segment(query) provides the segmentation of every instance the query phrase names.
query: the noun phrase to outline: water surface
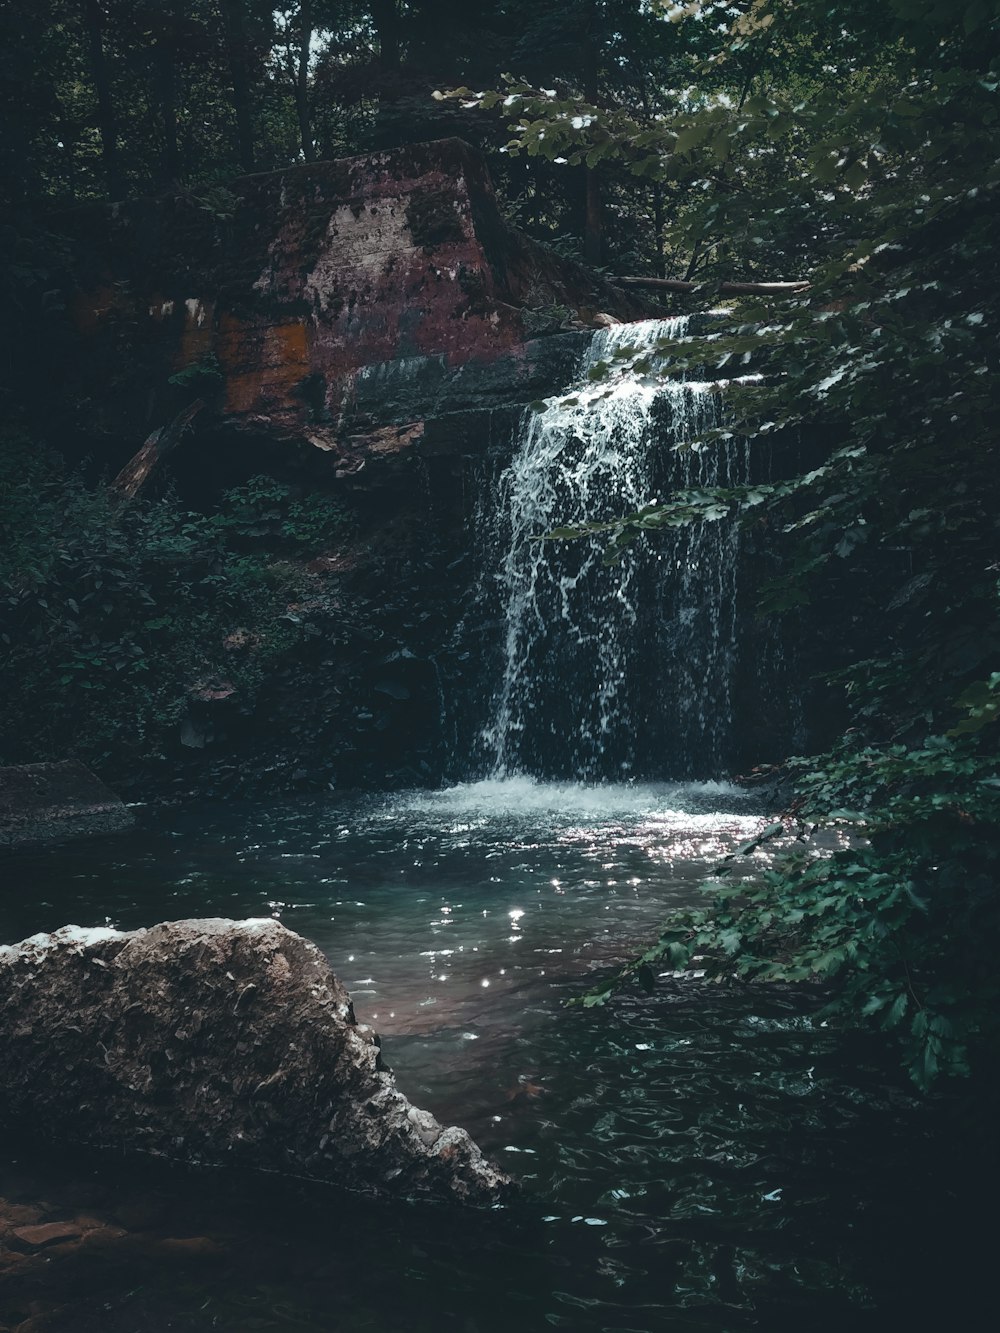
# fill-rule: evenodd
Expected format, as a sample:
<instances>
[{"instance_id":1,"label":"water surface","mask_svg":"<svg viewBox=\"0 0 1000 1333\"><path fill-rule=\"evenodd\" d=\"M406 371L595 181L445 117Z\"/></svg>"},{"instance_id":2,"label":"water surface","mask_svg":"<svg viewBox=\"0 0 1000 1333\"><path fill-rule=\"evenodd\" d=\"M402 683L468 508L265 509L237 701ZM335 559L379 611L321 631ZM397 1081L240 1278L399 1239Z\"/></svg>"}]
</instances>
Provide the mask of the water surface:
<instances>
[{"instance_id":1,"label":"water surface","mask_svg":"<svg viewBox=\"0 0 1000 1333\"><path fill-rule=\"evenodd\" d=\"M12 1144L0 1169L0 1193L66 1210L67 1179L95 1212L135 1214L135 1198L159 1200L151 1236L208 1235L220 1246L214 1263L177 1272L154 1250L102 1267L103 1307L82 1289L65 1298L54 1259L48 1285L68 1309L66 1329L448 1329L484 1333L515 1327L637 1331L886 1325L884 1312L907 1292L914 1265L914 1207L933 1187L908 1158L927 1151L934 1127L903 1085L886 1075L880 1046L833 1033L816 1021L813 995L665 982L653 997L625 997L608 1010L567 1009L564 1003L647 940L669 908L698 902L707 866L759 829L767 813L725 783L587 788L514 779L431 792L143 811L135 834L14 859L2 916L4 942L65 924L135 926L194 915L275 916L321 946L353 994L359 1018L376 1024L403 1092L447 1122L461 1124L523 1184L524 1200L510 1212L473 1216L361 1203L333 1191L168 1171L157 1175L79 1157L49 1168L37 1149Z\"/></svg>"}]
</instances>

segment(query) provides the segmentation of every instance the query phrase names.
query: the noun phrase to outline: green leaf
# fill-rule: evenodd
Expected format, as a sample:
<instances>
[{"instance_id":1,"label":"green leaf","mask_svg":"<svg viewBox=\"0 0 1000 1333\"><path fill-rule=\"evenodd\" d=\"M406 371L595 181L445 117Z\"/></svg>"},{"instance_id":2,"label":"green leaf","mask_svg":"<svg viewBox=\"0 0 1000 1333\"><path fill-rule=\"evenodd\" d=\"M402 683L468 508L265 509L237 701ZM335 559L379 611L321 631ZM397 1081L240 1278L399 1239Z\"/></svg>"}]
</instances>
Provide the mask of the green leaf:
<instances>
[{"instance_id":1,"label":"green leaf","mask_svg":"<svg viewBox=\"0 0 1000 1333\"><path fill-rule=\"evenodd\" d=\"M883 1027L888 1029L897 1026L904 1016L908 1006L909 998L906 992L898 992L883 1022Z\"/></svg>"},{"instance_id":2,"label":"green leaf","mask_svg":"<svg viewBox=\"0 0 1000 1333\"><path fill-rule=\"evenodd\" d=\"M682 130L677 136L673 146L674 153L679 154L687 152L701 145L711 132L711 128L706 122L698 122Z\"/></svg>"}]
</instances>

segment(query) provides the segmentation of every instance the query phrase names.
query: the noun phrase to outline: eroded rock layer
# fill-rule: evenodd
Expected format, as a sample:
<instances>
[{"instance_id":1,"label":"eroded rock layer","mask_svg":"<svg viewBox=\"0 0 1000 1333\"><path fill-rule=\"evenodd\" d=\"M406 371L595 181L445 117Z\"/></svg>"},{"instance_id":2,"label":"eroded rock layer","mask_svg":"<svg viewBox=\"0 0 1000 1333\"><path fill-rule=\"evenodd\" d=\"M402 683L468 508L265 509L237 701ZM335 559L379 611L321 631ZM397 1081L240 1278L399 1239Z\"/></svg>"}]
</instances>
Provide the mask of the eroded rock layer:
<instances>
[{"instance_id":1,"label":"eroded rock layer","mask_svg":"<svg viewBox=\"0 0 1000 1333\"><path fill-rule=\"evenodd\" d=\"M484 161L459 140L445 140L352 159L312 164L242 179L205 197L178 196L82 210L64 223L81 245L73 316L87 342L111 355L126 334L128 358L144 361L134 402L123 380L107 411L133 420L149 403L149 388L174 373L220 391L213 405L232 426L307 440L323 451L336 453L342 412L350 409L356 376L368 366L431 357L450 368L514 355L556 313L585 323L602 314L635 319L646 305L575 262L557 256L510 227L501 216ZM166 414L166 400L153 411Z\"/></svg>"},{"instance_id":2,"label":"eroded rock layer","mask_svg":"<svg viewBox=\"0 0 1000 1333\"><path fill-rule=\"evenodd\" d=\"M69 927L0 950L0 1117L9 1124L25 1123L60 1141L144 1152L193 1162L297 1173L370 1193L493 1203L509 1182L482 1154L463 1129L442 1127L431 1114L410 1105L381 1064L377 1035L356 1021L349 996L317 948L272 919L235 921L207 919L168 923L135 932Z\"/></svg>"}]
</instances>

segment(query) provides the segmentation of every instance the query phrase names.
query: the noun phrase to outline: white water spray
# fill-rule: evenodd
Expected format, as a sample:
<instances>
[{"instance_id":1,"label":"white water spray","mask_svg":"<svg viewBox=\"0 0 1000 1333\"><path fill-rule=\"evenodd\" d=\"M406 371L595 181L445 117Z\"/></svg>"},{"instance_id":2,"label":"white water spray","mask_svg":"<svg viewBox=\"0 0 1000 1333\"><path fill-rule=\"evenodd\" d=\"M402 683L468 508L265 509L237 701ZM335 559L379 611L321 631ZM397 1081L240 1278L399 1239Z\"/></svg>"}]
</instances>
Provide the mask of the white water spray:
<instances>
[{"instance_id":1,"label":"white water spray","mask_svg":"<svg viewBox=\"0 0 1000 1333\"><path fill-rule=\"evenodd\" d=\"M615 326L594 335L572 390L525 414L514 459L501 478L494 506L494 550L504 626L502 674L493 701L492 716L482 735L494 776L520 774L588 780L629 777L650 768L678 777L718 776L725 768L735 656L738 529L729 521L704 522L628 549L617 566L604 567L605 538L583 538L566 543L537 540L555 528L624 515L677 488L742 484L748 477L748 448L733 439L694 449L691 444L722 421L719 384L661 379L664 342L686 336L688 320L683 318ZM657 744L669 748L657 761L649 753Z\"/></svg>"}]
</instances>

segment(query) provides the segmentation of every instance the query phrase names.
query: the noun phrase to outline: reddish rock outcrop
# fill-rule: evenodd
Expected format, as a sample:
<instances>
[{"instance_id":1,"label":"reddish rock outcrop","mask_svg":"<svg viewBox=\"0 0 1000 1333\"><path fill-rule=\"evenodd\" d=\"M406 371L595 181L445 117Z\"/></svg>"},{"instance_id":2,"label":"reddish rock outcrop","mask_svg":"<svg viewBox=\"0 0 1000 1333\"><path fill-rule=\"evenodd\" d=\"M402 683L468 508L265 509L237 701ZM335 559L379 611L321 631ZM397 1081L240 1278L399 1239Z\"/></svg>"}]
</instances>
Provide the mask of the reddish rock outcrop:
<instances>
[{"instance_id":1,"label":"reddish rock outcrop","mask_svg":"<svg viewBox=\"0 0 1000 1333\"><path fill-rule=\"evenodd\" d=\"M0 950L0 1120L28 1125L60 1141L149 1153L192 1162L296 1173L373 1194L418 1195L480 1203L496 1202L510 1182L484 1158L464 1129L442 1127L431 1114L410 1105L381 1064L377 1035L355 1020L350 998L317 948L271 919L235 921L208 919L164 924L130 933L69 927Z\"/></svg>"},{"instance_id":2,"label":"reddish rock outcrop","mask_svg":"<svg viewBox=\"0 0 1000 1333\"><path fill-rule=\"evenodd\" d=\"M644 301L524 237L503 220L482 157L459 140L446 140L364 157L308 165L241 179L210 196L139 200L78 213L69 223L88 255L73 314L79 331L107 341L127 327L149 378L210 368L221 375L220 409L230 423L302 439L331 450L356 373L362 368L407 358L440 357L448 367L518 353L539 323L530 311L556 307L587 324L601 311L628 320L644 313Z\"/></svg>"}]
</instances>

